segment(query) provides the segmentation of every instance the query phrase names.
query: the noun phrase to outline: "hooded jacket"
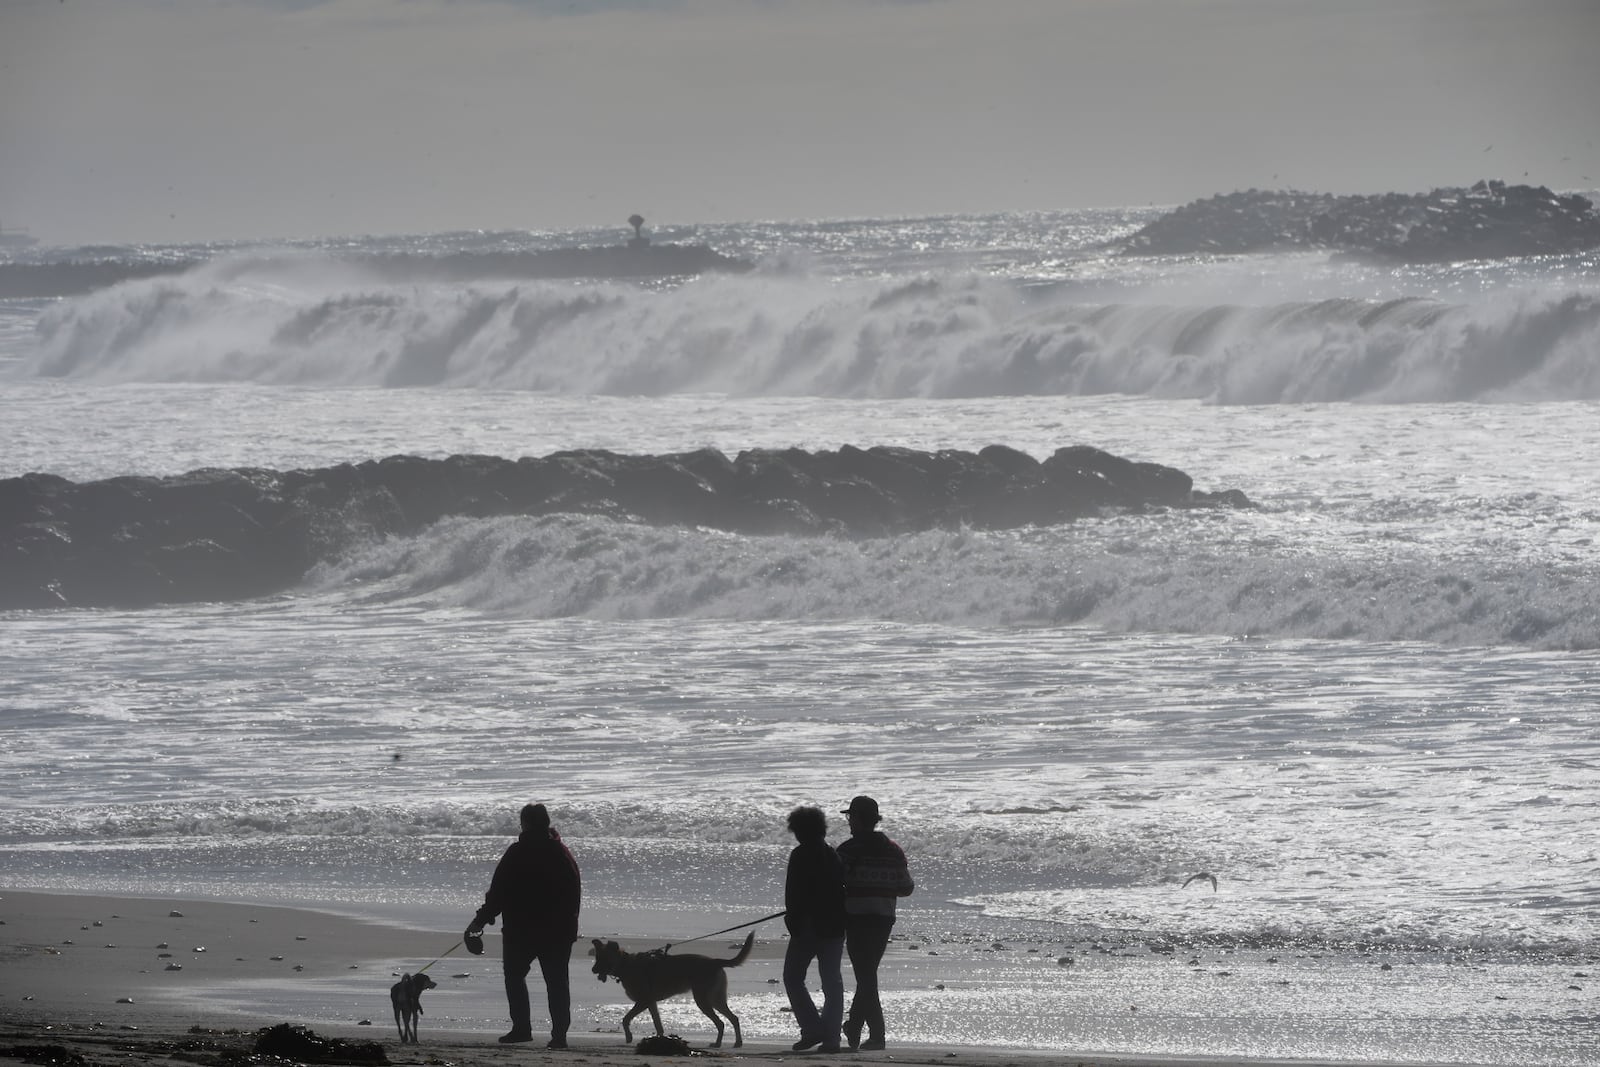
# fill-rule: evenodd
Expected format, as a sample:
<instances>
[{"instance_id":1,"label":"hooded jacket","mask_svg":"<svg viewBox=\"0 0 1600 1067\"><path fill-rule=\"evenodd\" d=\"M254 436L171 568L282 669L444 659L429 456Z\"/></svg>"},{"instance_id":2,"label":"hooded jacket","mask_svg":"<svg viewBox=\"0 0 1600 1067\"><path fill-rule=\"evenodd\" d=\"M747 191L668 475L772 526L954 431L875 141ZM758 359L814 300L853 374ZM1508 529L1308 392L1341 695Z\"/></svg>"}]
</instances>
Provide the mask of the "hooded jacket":
<instances>
[{"instance_id":1,"label":"hooded jacket","mask_svg":"<svg viewBox=\"0 0 1600 1067\"><path fill-rule=\"evenodd\" d=\"M494 923L496 916L503 917L503 937L533 943L569 943L577 939L582 880L575 860L554 828L524 831L501 857L474 921L479 927Z\"/></svg>"}]
</instances>

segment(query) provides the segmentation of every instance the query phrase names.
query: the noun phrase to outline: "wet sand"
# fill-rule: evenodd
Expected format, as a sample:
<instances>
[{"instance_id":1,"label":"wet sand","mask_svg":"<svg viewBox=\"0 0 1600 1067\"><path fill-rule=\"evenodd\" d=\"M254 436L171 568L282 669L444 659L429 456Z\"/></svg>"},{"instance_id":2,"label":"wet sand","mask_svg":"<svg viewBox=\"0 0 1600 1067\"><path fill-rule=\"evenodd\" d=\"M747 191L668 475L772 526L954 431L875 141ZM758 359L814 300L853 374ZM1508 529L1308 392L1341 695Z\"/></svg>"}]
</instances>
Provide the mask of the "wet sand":
<instances>
[{"instance_id":1,"label":"wet sand","mask_svg":"<svg viewBox=\"0 0 1600 1067\"><path fill-rule=\"evenodd\" d=\"M0 909L0 1062L55 1063L69 1067L214 1062L251 1052L259 1029L287 1022L328 1038L380 1044L389 1063L481 1067L582 1063L589 1067L633 1065L666 1057L641 1055L623 1043L616 1016L617 986L587 982L586 945L576 946L573 963L574 1027L568 1051L546 1051L540 1042L505 1047L495 1042L505 1023L498 957L470 957L452 945L459 932L422 931L307 910L243 904L2 891ZM1319 1064L1334 1060L1175 1058L898 1044L877 1053L795 1054L786 1040L750 1039L740 1048L706 1049L711 1033L705 1019L679 1015L682 1033L699 1057L729 1060L967 1065L986 1067L1049 1063L1133 1067L1140 1064ZM441 987L424 994L420 1044L402 1045L397 1036L386 992L400 972L424 965ZM759 939L755 957L771 964L757 973L773 974L783 943ZM436 962L396 957L420 943L449 953ZM768 976L747 993L765 989L776 1002L783 994ZM532 979L536 1029L541 1022L542 988ZM720 940L700 949L717 956L725 947Z\"/></svg>"}]
</instances>

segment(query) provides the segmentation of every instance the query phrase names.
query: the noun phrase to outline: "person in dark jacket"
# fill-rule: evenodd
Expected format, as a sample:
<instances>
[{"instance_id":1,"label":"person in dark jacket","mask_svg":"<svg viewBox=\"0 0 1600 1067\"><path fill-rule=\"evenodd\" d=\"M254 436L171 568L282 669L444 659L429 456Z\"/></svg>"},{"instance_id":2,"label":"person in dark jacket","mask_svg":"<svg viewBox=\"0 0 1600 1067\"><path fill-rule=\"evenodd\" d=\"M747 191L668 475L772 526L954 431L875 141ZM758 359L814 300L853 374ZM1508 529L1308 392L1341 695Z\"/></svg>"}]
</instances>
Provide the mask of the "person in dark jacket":
<instances>
[{"instance_id":1,"label":"person in dark jacket","mask_svg":"<svg viewBox=\"0 0 1600 1067\"><path fill-rule=\"evenodd\" d=\"M817 807L797 807L788 815L788 826L798 843L789 856L785 888L785 922L790 936L783 967L783 982L801 1037L792 1047L795 1052L817 1047L824 1052L839 1052L843 1010L843 985L841 966L845 936L844 870L837 854L826 842L827 823L823 812ZM815 959L824 1001L820 1015L806 986L807 970Z\"/></svg>"},{"instance_id":2,"label":"person in dark jacket","mask_svg":"<svg viewBox=\"0 0 1600 1067\"><path fill-rule=\"evenodd\" d=\"M512 1029L498 1039L502 1044L532 1041L531 1010L526 978L535 959L539 963L547 992L551 1031L547 1048L566 1048L570 1017L569 966L572 948L577 938L582 883L576 861L552 826L544 804L527 804L520 812L521 834L499 860L483 903L468 926L464 939L477 938L485 926L502 917L503 973Z\"/></svg>"},{"instance_id":3,"label":"person in dark jacket","mask_svg":"<svg viewBox=\"0 0 1600 1067\"><path fill-rule=\"evenodd\" d=\"M848 1017L842 1028L851 1049L878 1050L885 1048L884 1025L877 974L894 923L897 898L910 895L915 888L903 850L876 827L881 820L878 804L871 796L855 796L845 811L852 835L836 849L845 870L846 945L856 982ZM864 1026L868 1032L868 1040L860 1039Z\"/></svg>"}]
</instances>

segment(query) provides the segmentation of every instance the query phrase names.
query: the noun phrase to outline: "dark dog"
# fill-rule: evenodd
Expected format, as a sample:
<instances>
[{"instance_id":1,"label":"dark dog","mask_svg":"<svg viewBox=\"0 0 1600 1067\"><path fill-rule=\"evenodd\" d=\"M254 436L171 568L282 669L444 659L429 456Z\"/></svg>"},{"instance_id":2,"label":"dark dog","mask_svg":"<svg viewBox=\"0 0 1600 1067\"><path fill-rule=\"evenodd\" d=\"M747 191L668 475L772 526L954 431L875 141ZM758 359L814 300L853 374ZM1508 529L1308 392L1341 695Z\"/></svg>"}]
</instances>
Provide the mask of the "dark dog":
<instances>
[{"instance_id":1,"label":"dark dog","mask_svg":"<svg viewBox=\"0 0 1600 1067\"><path fill-rule=\"evenodd\" d=\"M754 937L752 930L737 955L725 960L694 954L672 955L663 950L646 953L628 953L614 941L593 940L595 961L592 971L604 982L608 977L618 980L635 1005L622 1018L625 1042L632 1043L630 1022L643 1011L649 1011L657 1036L665 1036L657 1005L658 1001L690 991L699 1008L716 1025L717 1037L710 1047L721 1047L724 1028L719 1012L731 1021L735 1036L734 1047L742 1046L740 1021L727 1004L728 981L725 969L743 964L752 949Z\"/></svg>"},{"instance_id":2,"label":"dark dog","mask_svg":"<svg viewBox=\"0 0 1600 1067\"><path fill-rule=\"evenodd\" d=\"M424 990L436 988L436 983L426 974L420 972L414 975L406 974L391 987L391 998L401 1043L417 1043L417 1018L422 1012L420 997Z\"/></svg>"}]
</instances>

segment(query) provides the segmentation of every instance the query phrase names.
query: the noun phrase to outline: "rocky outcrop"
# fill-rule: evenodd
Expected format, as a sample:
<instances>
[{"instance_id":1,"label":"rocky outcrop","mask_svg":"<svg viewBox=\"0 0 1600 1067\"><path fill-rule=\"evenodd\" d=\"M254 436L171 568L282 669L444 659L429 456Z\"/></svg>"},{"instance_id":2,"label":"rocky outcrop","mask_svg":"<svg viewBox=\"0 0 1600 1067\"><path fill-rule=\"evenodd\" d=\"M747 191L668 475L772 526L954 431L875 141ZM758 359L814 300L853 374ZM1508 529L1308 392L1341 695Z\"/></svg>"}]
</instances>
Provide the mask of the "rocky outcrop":
<instances>
[{"instance_id":1,"label":"rocky outcrop","mask_svg":"<svg viewBox=\"0 0 1600 1067\"><path fill-rule=\"evenodd\" d=\"M1600 214L1589 199L1577 194L1560 195L1544 188L1482 181L1467 189L1437 189L1425 194L1343 195L1251 190L1192 202L1152 221L1127 240L1125 251L1143 254L1245 253L1302 249L1332 251L1403 262L1433 262L1581 252L1600 247Z\"/></svg>"},{"instance_id":2,"label":"rocky outcrop","mask_svg":"<svg viewBox=\"0 0 1600 1067\"><path fill-rule=\"evenodd\" d=\"M466 455L437 460L406 456L315 470L209 469L171 477L126 476L83 484L39 472L0 481L0 609L88 606L142 607L158 603L251 598L291 588L315 565L357 544L390 535L412 535L446 516L597 514L640 523L694 525L744 533L873 537L940 527L1004 528L1062 523L1110 508L1251 507L1242 492L1196 492L1188 475L1170 467L1124 459L1087 446L1064 447L1044 461L996 444L977 452L848 447L836 451L752 450L731 458L713 449L669 455L628 456L594 449L518 460Z\"/></svg>"},{"instance_id":3,"label":"rocky outcrop","mask_svg":"<svg viewBox=\"0 0 1600 1067\"><path fill-rule=\"evenodd\" d=\"M514 252L467 252L434 255L412 254L334 256L335 261L359 267L384 282L414 284L490 280L666 278L716 272L739 273L754 269L750 261L724 255L704 245L633 244ZM0 298L38 298L80 295L124 281L182 274L204 265L204 259L185 256L154 261L110 259L20 263L0 263ZM271 258L261 261L270 268Z\"/></svg>"},{"instance_id":4,"label":"rocky outcrop","mask_svg":"<svg viewBox=\"0 0 1600 1067\"><path fill-rule=\"evenodd\" d=\"M715 272L740 273L754 269L750 261L724 255L704 245L630 243L625 245L564 248L533 252L466 252L442 255L397 254L362 258L354 261L388 281L415 282L464 281L484 278L519 279L560 278L592 278L596 279L681 276Z\"/></svg>"}]
</instances>

